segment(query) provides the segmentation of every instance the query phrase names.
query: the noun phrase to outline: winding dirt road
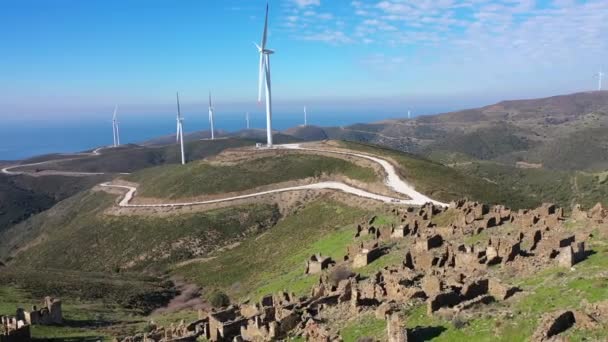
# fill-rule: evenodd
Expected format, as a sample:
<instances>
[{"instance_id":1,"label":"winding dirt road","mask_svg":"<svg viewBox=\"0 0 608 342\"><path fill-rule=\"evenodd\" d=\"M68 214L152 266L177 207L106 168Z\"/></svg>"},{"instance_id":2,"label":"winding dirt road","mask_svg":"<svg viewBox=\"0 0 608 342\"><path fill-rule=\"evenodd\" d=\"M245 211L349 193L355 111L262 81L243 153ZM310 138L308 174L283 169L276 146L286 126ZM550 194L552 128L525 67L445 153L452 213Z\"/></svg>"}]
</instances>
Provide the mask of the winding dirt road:
<instances>
[{"instance_id":1,"label":"winding dirt road","mask_svg":"<svg viewBox=\"0 0 608 342\"><path fill-rule=\"evenodd\" d=\"M70 176L85 176L102 175L106 173L98 172L88 172L68 171L46 170L42 172L12 171L13 169L32 166L36 166L48 164L56 162L69 161L74 160L79 158L67 158L58 160L57 159L34 163L13 165L5 167L0 170L4 174L13 176L17 175L21 175L25 174L35 176L53 175ZM97 156L101 154L100 151L108 147L101 147L96 149L89 153L86 152L82 153L68 154L76 157L83 156Z\"/></svg>"},{"instance_id":2,"label":"winding dirt road","mask_svg":"<svg viewBox=\"0 0 608 342\"><path fill-rule=\"evenodd\" d=\"M232 201L270 194L290 191L313 190L320 190L327 189L340 191L361 197L372 199L387 203L410 205L423 205L426 203L431 202L437 205L447 206L447 204L434 200L425 195L418 192L409 184L399 177L393 165L387 161L378 157L357 153L322 149L308 148L302 147L298 144L276 145L277 149L285 149L309 151L347 155L367 159L379 164L383 168L387 175L384 183L398 193L405 195L411 199L405 200L372 193L340 182L321 182L307 185L290 187L265 191L244 195L230 197L212 200L177 203L143 204L130 204L137 190L135 187L123 185L116 185L109 183L103 183L99 185L103 187L116 188L127 190L126 194L120 201L118 205L121 207L132 208L146 208L181 207L201 205Z\"/></svg>"}]
</instances>

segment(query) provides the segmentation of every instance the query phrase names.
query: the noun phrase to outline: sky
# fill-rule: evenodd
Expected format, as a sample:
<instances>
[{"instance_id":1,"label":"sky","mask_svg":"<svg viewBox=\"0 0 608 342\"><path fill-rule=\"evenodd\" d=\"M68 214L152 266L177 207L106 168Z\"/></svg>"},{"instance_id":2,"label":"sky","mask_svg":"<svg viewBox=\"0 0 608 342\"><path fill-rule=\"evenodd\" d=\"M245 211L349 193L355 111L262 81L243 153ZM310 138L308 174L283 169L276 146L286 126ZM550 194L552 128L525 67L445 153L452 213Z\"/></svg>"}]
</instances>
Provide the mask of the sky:
<instances>
[{"instance_id":1,"label":"sky","mask_svg":"<svg viewBox=\"0 0 608 342\"><path fill-rule=\"evenodd\" d=\"M346 115L349 110L366 108L382 111L383 107L398 108L442 109L472 107L505 99L528 98L591 90L597 87L596 73L603 67L608 70L608 0L358 0L270 0L269 48L277 51L271 58L274 100L278 108L299 108L303 105L331 108ZM265 0L0 0L0 117L11 119L50 120L61 117L76 118L106 116L117 104L133 113L160 113L172 110L177 90L186 108L203 107L210 89L218 106L237 111L257 106L257 73L258 55L253 43L261 39Z\"/></svg>"}]
</instances>

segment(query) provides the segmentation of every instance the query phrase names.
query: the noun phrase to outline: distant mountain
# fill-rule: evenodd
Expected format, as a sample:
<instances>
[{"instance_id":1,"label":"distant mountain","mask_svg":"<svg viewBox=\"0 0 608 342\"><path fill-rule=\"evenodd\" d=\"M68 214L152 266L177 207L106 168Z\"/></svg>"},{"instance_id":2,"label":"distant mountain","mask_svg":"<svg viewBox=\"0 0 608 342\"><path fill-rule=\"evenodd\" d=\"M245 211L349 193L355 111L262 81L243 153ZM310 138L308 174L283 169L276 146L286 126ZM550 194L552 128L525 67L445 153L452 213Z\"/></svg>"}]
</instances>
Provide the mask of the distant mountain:
<instances>
[{"instance_id":1,"label":"distant mountain","mask_svg":"<svg viewBox=\"0 0 608 342\"><path fill-rule=\"evenodd\" d=\"M287 130L283 131L283 133L305 141L317 141L324 140L328 139L328 135L322 127L307 125L309 126L299 126L291 128Z\"/></svg>"},{"instance_id":2,"label":"distant mountain","mask_svg":"<svg viewBox=\"0 0 608 342\"><path fill-rule=\"evenodd\" d=\"M538 99L507 101L476 109L471 109L436 115L423 116L412 119L399 119L367 124L359 124L343 127L322 128L328 138L371 143L427 156L451 154L457 155L465 159L470 158L497 161L512 165L521 162L535 163L551 169L578 170L596 170L608 168L608 91L596 91Z\"/></svg>"}]
</instances>

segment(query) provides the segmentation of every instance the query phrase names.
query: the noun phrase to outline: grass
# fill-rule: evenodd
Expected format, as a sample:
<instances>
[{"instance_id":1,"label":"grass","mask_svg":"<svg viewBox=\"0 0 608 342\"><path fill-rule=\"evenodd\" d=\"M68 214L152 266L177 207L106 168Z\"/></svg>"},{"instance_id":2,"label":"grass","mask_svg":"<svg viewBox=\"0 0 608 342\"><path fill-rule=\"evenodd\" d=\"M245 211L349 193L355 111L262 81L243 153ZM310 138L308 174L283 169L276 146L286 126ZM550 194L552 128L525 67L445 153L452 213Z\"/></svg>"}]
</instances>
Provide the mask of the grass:
<instances>
[{"instance_id":1,"label":"grass","mask_svg":"<svg viewBox=\"0 0 608 342\"><path fill-rule=\"evenodd\" d=\"M284 219L266 233L254 239L248 239L236 248L218 254L216 258L202 263L192 264L177 268L173 273L183 276L206 289L221 288L233 298L242 298L248 295L255 297L285 289L305 294L319 277L304 275L305 260L316 252L340 260L344 254L347 245L352 242L355 220L366 213L362 210L349 207L339 203L330 201L318 201L310 204L296 213Z\"/></svg>"},{"instance_id":2,"label":"grass","mask_svg":"<svg viewBox=\"0 0 608 342\"><path fill-rule=\"evenodd\" d=\"M403 178L414 185L417 190L437 200L448 201L459 199L464 197L486 203L502 203L514 208L524 207L531 202L524 196L506 187L501 187L465 172L461 172L453 168L410 154L376 146L350 142L339 142L343 147L351 149L391 158L397 163L397 170Z\"/></svg>"},{"instance_id":3,"label":"grass","mask_svg":"<svg viewBox=\"0 0 608 342\"><path fill-rule=\"evenodd\" d=\"M23 266L38 269L50 268L110 272L150 269L163 271L165 266L197 256L202 256L220 246L240 240L246 235L258 233L275 224L279 217L278 209L274 205L254 204L204 212L165 216L139 216L135 219L128 216L109 216L102 213L114 200L116 196L100 192L88 192L73 198L64 206L58 206L21 226L16 226L15 234L35 228L39 235L45 235L45 239L33 248L19 255L19 264Z\"/></svg>"},{"instance_id":4,"label":"grass","mask_svg":"<svg viewBox=\"0 0 608 342\"><path fill-rule=\"evenodd\" d=\"M577 203L589 208L599 201L608 205L608 186L602 182L603 174L542 169L522 169L492 162L474 162L466 165L456 166L459 170L482 178L489 179L497 183L501 189L510 189L525 196L528 199L524 202L529 207L534 207L544 202L550 202L555 203L567 209Z\"/></svg>"},{"instance_id":5,"label":"grass","mask_svg":"<svg viewBox=\"0 0 608 342\"><path fill-rule=\"evenodd\" d=\"M340 331L340 334L344 342L356 342L361 337L368 337L377 339L381 339L386 336L386 323L384 320L380 320L375 317L373 313L368 313L348 322Z\"/></svg>"},{"instance_id":6,"label":"grass","mask_svg":"<svg viewBox=\"0 0 608 342\"><path fill-rule=\"evenodd\" d=\"M372 182L378 178L371 168L362 167L341 159L316 155L296 154L286 154L249 160L235 165L225 166L212 165L207 162L195 162L185 166L173 165L147 169L127 177L127 180L139 183L139 194L146 197L169 198L180 198L223 193L246 190L270 184L313 177L319 177L324 174L333 175L344 175L352 179L368 182Z\"/></svg>"},{"instance_id":7,"label":"grass","mask_svg":"<svg viewBox=\"0 0 608 342\"><path fill-rule=\"evenodd\" d=\"M87 340L96 341L100 340L111 341L111 335L108 328L118 329L122 326L136 324L140 321L137 311L126 309L117 305L99 301L83 300L66 294L61 297L64 326L44 326L36 325L31 328L33 338L42 339L76 340L80 341ZM0 286L0 315L14 316L17 308L30 309L32 305L41 306L43 297L36 296L26 290L11 286L3 282Z\"/></svg>"},{"instance_id":8,"label":"grass","mask_svg":"<svg viewBox=\"0 0 608 342\"><path fill-rule=\"evenodd\" d=\"M16 304L29 308L31 304L35 304L46 296L51 296L66 299L65 303L93 302L111 306L114 310L119 306L134 312L147 313L159 306L164 305L174 294L171 283L156 277L137 274L113 274L72 271L57 269L26 269L21 268L9 268L0 273L0 280L3 285L1 293L4 304L0 308L4 312L14 312Z\"/></svg>"}]
</instances>

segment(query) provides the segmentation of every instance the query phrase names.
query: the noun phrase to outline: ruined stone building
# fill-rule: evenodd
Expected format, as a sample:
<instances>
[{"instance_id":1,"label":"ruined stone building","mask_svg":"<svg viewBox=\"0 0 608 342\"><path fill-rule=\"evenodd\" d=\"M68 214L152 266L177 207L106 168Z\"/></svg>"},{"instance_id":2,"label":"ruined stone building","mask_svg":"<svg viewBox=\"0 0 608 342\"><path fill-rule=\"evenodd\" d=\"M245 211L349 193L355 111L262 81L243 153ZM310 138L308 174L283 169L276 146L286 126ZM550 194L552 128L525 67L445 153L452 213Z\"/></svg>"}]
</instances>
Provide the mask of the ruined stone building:
<instances>
[{"instance_id":1,"label":"ruined stone building","mask_svg":"<svg viewBox=\"0 0 608 342\"><path fill-rule=\"evenodd\" d=\"M61 325L63 321L61 304L61 300L47 296L45 297L43 307L39 309L35 306L33 306L31 311L26 311L22 309L17 309L17 318L23 320L28 324L35 325Z\"/></svg>"},{"instance_id":2,"label":"ruined stone building","mask_svg":"<svg viewBox=\"0 0 608 342\"><path fill-rule=\"evenodd\" d=\"M26 322L15 317L10 317L0 316L0 342L27 342L31 341L31 337L30 326Z\"/></svg>"}]
</instances>

